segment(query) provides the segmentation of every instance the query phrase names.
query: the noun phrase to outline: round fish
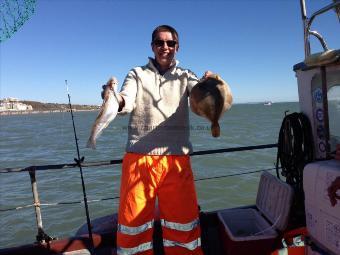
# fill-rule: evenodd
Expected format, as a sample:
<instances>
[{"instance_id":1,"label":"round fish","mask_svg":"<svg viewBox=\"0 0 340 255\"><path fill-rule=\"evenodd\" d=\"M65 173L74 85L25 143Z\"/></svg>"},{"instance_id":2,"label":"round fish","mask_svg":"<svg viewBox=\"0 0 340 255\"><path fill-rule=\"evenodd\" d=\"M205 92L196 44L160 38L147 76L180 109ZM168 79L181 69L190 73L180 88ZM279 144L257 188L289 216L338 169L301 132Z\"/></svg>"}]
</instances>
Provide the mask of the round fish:
<instances>
[{"instance_id":1,"label":"round fish","mask_svg":"<svg viewBox=\"0 0 340 255\"><path fill-rule=\"evenodd\" d=\"M87 143L87 147L94 149L96 148L96 140L100 135L103 131L117 115L119 106L118 101L115 96L114 92L117 88L118 80L113 76L106 85L104 90L102 94L103 102L98 115L92 127L91 134L89 138Z\"/></svg>"},{"instance_id":2,"label":"round fish","mask_svg":"<svg viewBox=\"0 0 340 255\"><path fill-rule=\"evenodd\" d=\"M202 80L193 87L190 93L190 98L189 96L191 110L198 115L203 117L207 119L211 122L211 132L213 137L217 137L220 136L220 127L218 122L224 112L230 108L232 104L232 96L230 88L226 82L221 79L218 75L212 75Z\"/></svg>"}]
</instances>

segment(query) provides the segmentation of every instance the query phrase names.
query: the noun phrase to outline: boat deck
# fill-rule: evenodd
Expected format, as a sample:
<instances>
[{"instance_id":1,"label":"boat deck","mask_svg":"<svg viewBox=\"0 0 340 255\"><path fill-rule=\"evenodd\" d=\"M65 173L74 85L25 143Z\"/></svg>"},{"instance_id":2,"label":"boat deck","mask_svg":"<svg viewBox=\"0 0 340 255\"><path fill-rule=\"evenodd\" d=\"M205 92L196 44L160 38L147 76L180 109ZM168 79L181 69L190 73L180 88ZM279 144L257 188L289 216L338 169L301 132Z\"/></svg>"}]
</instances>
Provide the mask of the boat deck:
<instances>
[{"instance_id":1,"label":"boat deck","mask_svg":"<svg viewBox=\"0 0 340 255\"><path fill-rule=\"evenodd\" d=\"M200 220L201 220L202 232L202 247L205 255L210 255L217 254L215 255L225 254L223 251L222 244L222 240L220 240L219 227L219 223L216 212L212 213L201 213Z\"/></svg>"}]
</instances>

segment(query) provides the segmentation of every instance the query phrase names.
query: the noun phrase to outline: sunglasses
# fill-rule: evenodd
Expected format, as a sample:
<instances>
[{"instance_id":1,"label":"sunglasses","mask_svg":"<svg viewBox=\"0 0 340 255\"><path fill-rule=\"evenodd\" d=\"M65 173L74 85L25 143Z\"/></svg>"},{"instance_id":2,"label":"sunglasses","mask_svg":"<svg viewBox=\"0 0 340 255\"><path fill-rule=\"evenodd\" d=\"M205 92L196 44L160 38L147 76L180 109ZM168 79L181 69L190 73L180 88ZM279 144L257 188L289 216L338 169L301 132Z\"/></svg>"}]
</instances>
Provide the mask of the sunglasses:
<instances>
[{"instance_id":1,"label":"sunglasses","mask_svg":"<svg viewBox=\"0 0 340 255\"><path fill-rule=\"evenodd\" d=\"M164 46L165 43L168 47L175 47L175 46L177 43L177 41L173 40L163 41L165 40L154 40L153 43L156 47L159 47Z\"/></svg>"}]
</instances>

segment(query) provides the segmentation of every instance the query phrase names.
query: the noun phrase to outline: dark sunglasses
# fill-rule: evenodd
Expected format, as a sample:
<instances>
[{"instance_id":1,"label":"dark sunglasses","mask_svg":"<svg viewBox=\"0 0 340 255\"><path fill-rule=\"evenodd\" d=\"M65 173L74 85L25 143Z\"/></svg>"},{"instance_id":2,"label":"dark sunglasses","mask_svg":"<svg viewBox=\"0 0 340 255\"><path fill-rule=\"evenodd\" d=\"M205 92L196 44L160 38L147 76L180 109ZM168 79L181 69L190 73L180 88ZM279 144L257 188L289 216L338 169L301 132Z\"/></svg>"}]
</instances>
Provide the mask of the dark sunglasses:
<instances>
[{"instance_id":1,"label":"dark sunglasses","mask_svg":"<svg viewBox=\"0 0 340 255\"><path fill-rule=\"evenodd\" d=\"M175 47L175 46L177 43L177 41L173 40L163 41L165 40L155 40L154 39L153 44L158 47L164 46L165 43L168 47Z\"/></svg>"}]
</instances>

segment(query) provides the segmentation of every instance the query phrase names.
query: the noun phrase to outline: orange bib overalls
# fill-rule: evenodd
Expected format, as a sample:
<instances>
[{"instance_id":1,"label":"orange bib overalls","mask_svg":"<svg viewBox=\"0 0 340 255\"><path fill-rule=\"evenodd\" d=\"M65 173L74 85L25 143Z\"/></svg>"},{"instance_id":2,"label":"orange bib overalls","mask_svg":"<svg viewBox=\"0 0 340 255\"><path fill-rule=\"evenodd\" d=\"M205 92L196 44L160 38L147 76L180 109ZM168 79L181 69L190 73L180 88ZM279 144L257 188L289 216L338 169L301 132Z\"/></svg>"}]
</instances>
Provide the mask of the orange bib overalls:
<instances>
[{"instance_id":1,"label":"orange bib overalls","mask_svg":"<svg viewBox=\"0 0 340 255\"><path fill-rule=\"evenodd\" d=\"M158 200L163 237L163 246L167 255L187 255L191 254L196 255L202 255L198 207L189 155L145 155L141 154L127 153L124 157L123 161L118 219L117 244L117 254L153 254L152 238L155 210L156 196Z\"/></svg>"}]
</instances>

